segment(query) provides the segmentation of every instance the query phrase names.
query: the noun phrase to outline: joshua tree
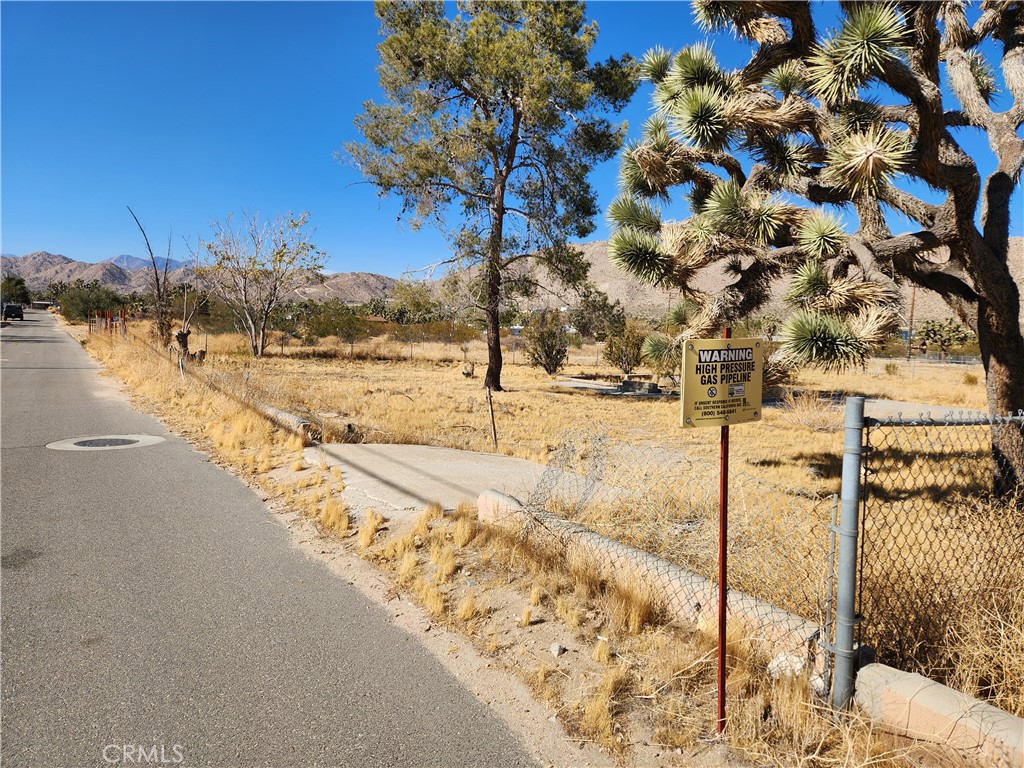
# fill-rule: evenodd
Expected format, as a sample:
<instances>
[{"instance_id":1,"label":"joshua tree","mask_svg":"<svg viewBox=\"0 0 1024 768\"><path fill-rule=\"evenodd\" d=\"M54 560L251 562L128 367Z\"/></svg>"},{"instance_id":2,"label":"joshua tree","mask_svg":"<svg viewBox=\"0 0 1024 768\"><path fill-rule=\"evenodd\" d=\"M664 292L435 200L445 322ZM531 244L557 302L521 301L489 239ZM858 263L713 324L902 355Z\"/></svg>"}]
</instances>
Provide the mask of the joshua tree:
<instances>
[{"instance_id":1,"label":"joshua tree","mask_svg":"<svg viewBox=\"0 0 1024 768\"><path fill-rule=\"evenodd\" d=\"M977 334L986 371L989 408L1000 415L1024 409L1024 342L1019 323L1019 289L1008 268L1011 195L1024 165L1024 4L988 1L969 16L962 2L839 3L838 29L820 36L809 2L696 0L696 20L708 33L732 32L760 46L742 69L724 71L706 45L695 45L674 54L655 48L642 61L642 75L654 84L655 115L647 123L643 139L624 150L621 173L624 191L609 212L617 227L611 239L612 258L639 279L674 286L702 305L686 332L707 333L753 312L768 300L772 281L786 274L796 275L797 290L789 297L797 307L781 329L789 359L838 367L856 364L895 325L899 284L910 283L938 292L961 321ZM995 431L995 453L1004 472L996 486L1003 489L1024 480L1024 435L1015 427ZM680 224L663 226L660 207L675 186L685 186L692 215ZM736 278L723 292L707 296L694 288L693 278L704 268L718 266ZM995 169L984 179L974 157L982 152L961 143L979 134L988 139ZM1001 84L1008 92L1009 109L997 112L996 44L1001 44Z\"/></svg>"},{"instance_id":2,"label":"joshua tree","mask_svg":"<svg viewBox=\"0 0 1024 768\"><path fill-rule=\"evenodd\" d=\"M940 356L945 357L951 347L963 344L971 340L972 334L960 324L950 318L944 321L934 320L926 321L920 325L917 335L926 343L938 345L940 351Z\"/></svg>"}]
</instances>

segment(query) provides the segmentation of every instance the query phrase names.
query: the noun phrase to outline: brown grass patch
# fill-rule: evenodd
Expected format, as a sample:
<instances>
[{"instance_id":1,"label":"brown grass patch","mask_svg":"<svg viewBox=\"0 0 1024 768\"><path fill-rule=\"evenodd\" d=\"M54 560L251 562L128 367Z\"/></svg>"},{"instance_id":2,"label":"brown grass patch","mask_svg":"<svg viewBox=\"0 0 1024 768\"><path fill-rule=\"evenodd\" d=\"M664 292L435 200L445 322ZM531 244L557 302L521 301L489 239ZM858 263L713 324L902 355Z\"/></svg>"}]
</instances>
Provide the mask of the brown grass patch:
<instances>
[{"instance_id":1,"label":"brown grass patch","mask_svg":"<svg viewBox=\"0 0 1024 768\"><path fill-rule=\"evenodd\" d=\"M370 509L367 513L358 531L358 542L360 547L367 550L372 544L375 536L382 528L387 519L374 509Z\"/></svg>"}]
</instances>

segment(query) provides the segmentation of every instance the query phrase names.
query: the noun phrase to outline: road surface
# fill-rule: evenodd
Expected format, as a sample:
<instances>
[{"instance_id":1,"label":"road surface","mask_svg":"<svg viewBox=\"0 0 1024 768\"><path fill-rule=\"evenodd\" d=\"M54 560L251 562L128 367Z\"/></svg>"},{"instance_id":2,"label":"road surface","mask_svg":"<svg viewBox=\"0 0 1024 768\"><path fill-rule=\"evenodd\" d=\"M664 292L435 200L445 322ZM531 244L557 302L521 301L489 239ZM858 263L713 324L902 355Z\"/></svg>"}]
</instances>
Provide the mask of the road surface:
<instances>
[{"instance_id":1,"label":"road surface","mask_svg":"<svg viewBox=\"0 0 1024 768\"><path fill-rule=\"evenodd\" d=\"M2 761L5 768L154 764L189 766L517 766L534 764L523 744L408 634L394 626L383 609L291 545L288 533L250 490L148 416L133 410L99 375L98 367L46 312L27 311L25 321L6 324L0 334L0 462L2 466L0 537L2 608ZM111 436L140 441L124 447L56 451L48 444Z\"/></svg>"}]
</instances>

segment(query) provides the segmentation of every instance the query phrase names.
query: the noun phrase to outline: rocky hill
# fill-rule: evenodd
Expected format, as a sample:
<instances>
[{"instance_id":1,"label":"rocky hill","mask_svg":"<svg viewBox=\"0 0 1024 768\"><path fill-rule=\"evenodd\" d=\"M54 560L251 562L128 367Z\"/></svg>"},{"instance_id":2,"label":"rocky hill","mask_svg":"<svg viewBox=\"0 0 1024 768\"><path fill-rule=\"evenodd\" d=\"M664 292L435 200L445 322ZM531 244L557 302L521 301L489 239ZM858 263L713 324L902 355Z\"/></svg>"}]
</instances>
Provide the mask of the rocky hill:
<instances>
[{"instance_id":1,"label":"rocky hill","mask_svg":"<svg viewBox=\"0 0 1024 768\"><path fill-rule=\"evenodd\" d=\"M135 292L144 293L150 290L151 271L145 268L125 268L116 262L132 264L123 257L98 263L79 262L62 255L38 252L19 257L2 257L3 274L15 274L24 278L29 290L42 292L53 282L70 283L80 279L86 282L96 281L123 294ZM362 304L374 298L387 298L398 281L390 277L365 272L329 274L322 283L314 282L297 292L297 298L315 300L335 299L352 304ZM193 276L189 267L180 267L168 273L172 284L191 280Z\"/></svg>"},{"instance_id":2,"label":"rocky hill","mask_svg":"<svg viewBox=\"0 0 1024 768\"><path fill-rule=\"evenodd\" d=\"M129 255L123 254L106 261L128 271L137 270L150 270L152 265L149 260ZM169 271L173 271L186 266L187 263L164 257L156 257L157 268L163 270L166 263Z\"/></svg>"}]
</instances>

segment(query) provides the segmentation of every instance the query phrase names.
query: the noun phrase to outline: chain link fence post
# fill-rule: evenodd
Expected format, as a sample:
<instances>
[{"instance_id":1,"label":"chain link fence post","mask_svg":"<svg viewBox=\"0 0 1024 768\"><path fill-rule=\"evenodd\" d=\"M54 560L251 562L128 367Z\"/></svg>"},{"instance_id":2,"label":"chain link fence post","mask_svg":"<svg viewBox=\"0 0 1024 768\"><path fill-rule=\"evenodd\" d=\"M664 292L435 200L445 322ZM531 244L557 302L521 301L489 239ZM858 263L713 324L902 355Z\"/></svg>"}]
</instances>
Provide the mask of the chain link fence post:
<instances>
[{"instance_id":1,"label":"chain link fence post","mask_svg":"<svg viewBox=\"0 0 1024 768\"><path fill-rule=\"evenodd\" d=\"M846 401L839 537L838 577L835 628L835 660L832 702L833 709L844 709L852 699L856 670L856 651L854 644L856 621L856 596L861 465L863 446L864 414L865 397L848 397Z\"/></svg>"}]
</instances>

